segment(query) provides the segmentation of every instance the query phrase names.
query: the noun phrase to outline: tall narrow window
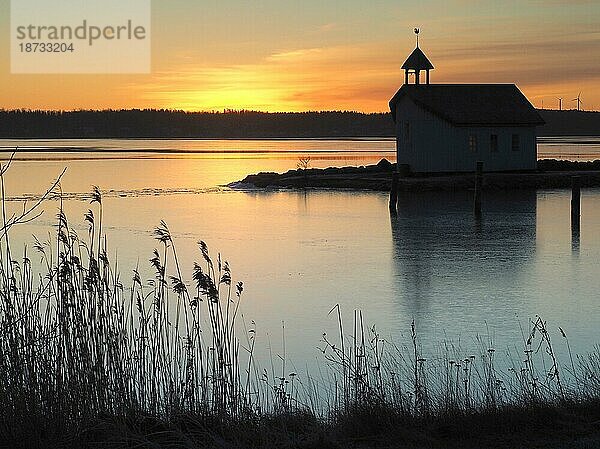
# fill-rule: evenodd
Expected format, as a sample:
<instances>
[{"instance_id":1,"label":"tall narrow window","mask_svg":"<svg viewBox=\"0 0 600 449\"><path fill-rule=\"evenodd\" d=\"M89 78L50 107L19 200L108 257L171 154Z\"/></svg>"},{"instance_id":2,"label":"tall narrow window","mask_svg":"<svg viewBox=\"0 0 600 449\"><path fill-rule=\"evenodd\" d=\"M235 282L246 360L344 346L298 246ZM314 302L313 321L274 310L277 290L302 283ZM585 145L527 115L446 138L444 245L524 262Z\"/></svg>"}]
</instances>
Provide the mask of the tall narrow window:
<instances>
[{"instance_id":1,"label":"tall narrow window","mask_svg":"<svg viewBox=\"0 0 600 449\"><path fill-rule=\"evenodd\" d=\"M490 137L490 151L493 152L498 152L498 135L496 134L491 134Z\"/></svg>"},{"instance_id":2,"label":"tall narrow window","mask_svg":"<svg viewBox=\"0 0 600 449\"><path fill-rule=\"evenodd\" d=\"M512 134L512 151L519 151L520 149L520 139L518 134Z\"/></svg>"},{"instance_id":3,"label":"tall narrow window","mask_svg":"<svg viewBox=\"0 0 600 449\"><path fill-rule=\"evenodd\" d=\"M472 152L477 152L477 136L475 135L470 135L469 138L469 150Z\"/></svg>"}]
</instances>

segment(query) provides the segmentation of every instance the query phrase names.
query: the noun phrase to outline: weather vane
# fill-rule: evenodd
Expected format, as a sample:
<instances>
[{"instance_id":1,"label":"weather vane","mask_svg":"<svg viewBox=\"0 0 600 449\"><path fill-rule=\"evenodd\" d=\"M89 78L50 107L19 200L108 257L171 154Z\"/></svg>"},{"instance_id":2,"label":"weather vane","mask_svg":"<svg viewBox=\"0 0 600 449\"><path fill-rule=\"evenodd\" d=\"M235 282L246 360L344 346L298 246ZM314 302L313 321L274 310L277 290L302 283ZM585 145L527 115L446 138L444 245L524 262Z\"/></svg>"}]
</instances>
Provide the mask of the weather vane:
<instances>
[{"instance_id":1,"label":"weather vane","mask_svg":"<svg viewBox=\"0 0 600 449\"><path fill-rule=\"evenodd\" d=\"M414 32L416 36L416 38L417 48L419 45L419 36L420 30L417 26L415 29L414 27Z\"/></svg>"}]
</instances>

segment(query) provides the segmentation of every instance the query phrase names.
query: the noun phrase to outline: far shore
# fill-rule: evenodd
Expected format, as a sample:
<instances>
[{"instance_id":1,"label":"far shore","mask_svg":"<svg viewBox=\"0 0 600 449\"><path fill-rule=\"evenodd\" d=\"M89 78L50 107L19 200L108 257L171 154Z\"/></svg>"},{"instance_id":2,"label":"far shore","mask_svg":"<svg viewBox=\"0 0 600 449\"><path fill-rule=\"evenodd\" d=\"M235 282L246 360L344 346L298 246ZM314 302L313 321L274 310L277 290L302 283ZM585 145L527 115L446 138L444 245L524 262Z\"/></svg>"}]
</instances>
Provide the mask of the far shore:
<instances>
[{"instance_id":1,"label":"far shore","mask_svg":"<svg viewBox=\"0 0 600 449\"><path fill-rule=\"evenodd\" d=\"M229 187L236 189L247 187L262 188L297 188L390 191L392 174L396 169L396 165L383 158L378 164L358 167L333 167L322 169L313 168L292 170L282 173L265 172L249 175L240 181L229 184ZM550 159L538 160L538 170L529 172L500 172L484 173L483 190L544 189L562 189L571 187L573 175L579 176L581 187L600 187L600 160L589 162L576 162ZM455 174L417 174L399 177L399 191L429 191L472 190L475 185L475 173L457 173Z\"/></svg>"}]
</instances>

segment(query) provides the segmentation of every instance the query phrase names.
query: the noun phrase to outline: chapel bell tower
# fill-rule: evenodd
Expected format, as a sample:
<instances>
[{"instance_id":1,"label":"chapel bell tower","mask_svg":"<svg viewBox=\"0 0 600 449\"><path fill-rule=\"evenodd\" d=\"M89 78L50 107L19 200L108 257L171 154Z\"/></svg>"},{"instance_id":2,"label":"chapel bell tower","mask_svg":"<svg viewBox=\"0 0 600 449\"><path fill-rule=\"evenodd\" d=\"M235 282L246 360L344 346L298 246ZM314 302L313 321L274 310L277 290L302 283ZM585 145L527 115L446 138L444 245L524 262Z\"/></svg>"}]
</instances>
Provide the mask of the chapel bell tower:
<instances>
[{"instance_id":1,"label":"chapel bell tower","mask_svg":"<svg viewBox=\"0 0 600 449\"><path fill-rule=\"evenodd\" d=\"M414 30L416 37L416 47L401 67L405 72L405 84L410 84L410 75L414 75L414 84L419 85L420 84L420 72L425 71L426 75L425 84L430 84L430 70L435 68L419 47L419 28L415 28Z\"/></svg>"}]
</instances>

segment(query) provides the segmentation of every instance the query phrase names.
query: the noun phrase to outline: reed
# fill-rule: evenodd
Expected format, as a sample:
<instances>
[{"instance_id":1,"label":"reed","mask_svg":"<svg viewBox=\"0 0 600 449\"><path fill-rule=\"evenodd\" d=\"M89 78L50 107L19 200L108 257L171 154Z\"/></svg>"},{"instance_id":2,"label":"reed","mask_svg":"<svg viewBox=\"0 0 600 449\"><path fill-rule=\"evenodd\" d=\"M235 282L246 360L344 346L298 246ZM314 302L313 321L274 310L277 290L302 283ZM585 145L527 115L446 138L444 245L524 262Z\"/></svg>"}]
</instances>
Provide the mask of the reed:
<instances>
[{"instance_id":1,"label":"reed","mask_svg":"<svg viewBox=\"0 0 600 449\"><path fill-rule=\"evenodd\" d=\"M86 238L80 238L70 225L60 201L60 177L32 207L24 206L21 215L7 215L4 198L4 175L10 163L0 170L3 227L0 242L0 370L4 375L0 383L0 412L8 436L27 427L25 434L70 433L83 423L99 416L149 416L166 419L186 413L232 419L268 409L264 394L256 394L264 385L256 381L250 369L242 369L240 354L241 346L236 326L243 294L243 283L233 284L229 264L218 255L214 263L206 243L198 242L201 262L194 264L191 284L184 280L175 245L167 225L163 222L153 231L158 245L149 261L154 270L154 278L147 283L142 283L138 266L126 288L108 254L108 244L102 229L102 195L98 187L93 188L90 202L92 207L85 215L88 231ZM37 271L32 268L31 255L26 250L19 261L13 255L10 237L12 228L39 215L41 202L52 197L59 199L56 227L46 242L35 240L34 249L43 269ZM251 343L247 356L249 368L253 362L253 329L246 336Z\"/></svg>"}]
</instances>

